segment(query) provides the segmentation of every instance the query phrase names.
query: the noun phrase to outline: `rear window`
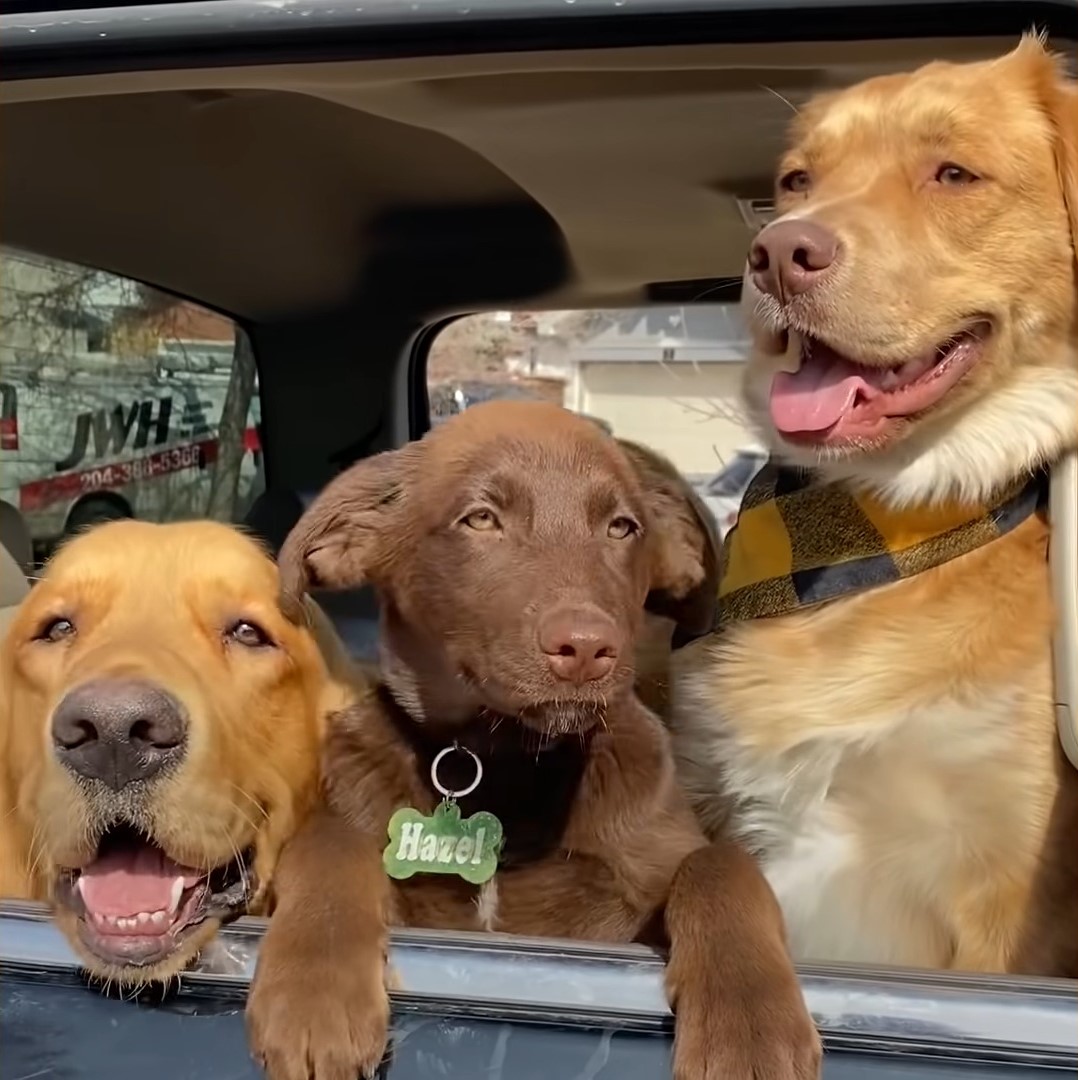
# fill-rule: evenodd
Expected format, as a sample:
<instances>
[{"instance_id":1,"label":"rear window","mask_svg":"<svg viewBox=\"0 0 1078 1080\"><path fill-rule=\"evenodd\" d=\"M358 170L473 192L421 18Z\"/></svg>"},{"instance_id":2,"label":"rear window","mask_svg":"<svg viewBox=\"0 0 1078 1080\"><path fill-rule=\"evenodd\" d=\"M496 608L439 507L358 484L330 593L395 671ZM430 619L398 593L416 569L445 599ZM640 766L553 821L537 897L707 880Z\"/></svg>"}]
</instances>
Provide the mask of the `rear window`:
<instances>
[{"instance_id":1,"label":"rear window","mask_svg":"<svg viewBox=\"0 0 1078 1080\"><path fill-rule=\"evenodd\" d=\"M764 460L741 404L741 380L750 345L736 302L610 310L481 313L455 320L434 339L427 356L427 379L432 425L480 401L509 398L551 401L598 421L616 436L643 443L667 456L696 488L724 530L731 524L737 498Z\"/></svg>"},{"instance_id":2,"label":"rear window","mask_svg":"<svg viewBox=\"0 0 1078 1080\"><path fill-rule=\"evenodd\" d=\"M728 466L713 477L706 489L709 494L726 497L738 496L745 488L763 463L764 457L762 453L741 452Z\"/></svg>"}]
</instances>

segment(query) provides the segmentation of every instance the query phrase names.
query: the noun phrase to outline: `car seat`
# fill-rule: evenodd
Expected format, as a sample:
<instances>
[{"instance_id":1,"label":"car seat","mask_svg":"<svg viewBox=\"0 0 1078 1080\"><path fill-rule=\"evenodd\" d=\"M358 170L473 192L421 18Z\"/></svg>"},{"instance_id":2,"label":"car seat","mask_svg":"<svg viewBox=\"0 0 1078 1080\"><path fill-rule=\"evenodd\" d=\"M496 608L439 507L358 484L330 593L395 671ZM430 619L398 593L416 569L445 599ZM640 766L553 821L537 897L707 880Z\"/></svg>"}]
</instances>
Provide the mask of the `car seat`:
<instances>
[{"instance_id":1,"label":"car seat","mask_svg":"<svg viewBox=\"0 0 1078 1080\"><path fill-rule=\"evenodd\" d=\"M267 488L258 495L249 508L243 519L243 527L268 547L275 559L288 534L298 521L304 510L303 500L294 491L283 488Z\"/></svg>"},{"instance_id":2,"label":"car seat","mask_svg":"<svg viewBox=\"0 0 1078 1080\"><path fill-rule=\"evenodd\" d=\"M370 587L339 592L317 591L314 597L330 619L352 656L362 660L373 661L377 654L378 620L377 602ZM269 487L255 499L244 518L243 527L264 543L276 558L288 534L298 521L313 496L306 498L289 489Z\"/></svg>"},{"instance_id":3,"label":"car seat","mask_svg":"<svg viewBox=\"0 0 1078 1080\"><path fill-rule=\"evenodd\" d=\"M0 544L0 640L4 636L21 602L30 591L29 583L24 572L15 558L5 545Z\"/></svg>"},{"instance_id":4,"label":"car seat","mask_svg":"<svg viewBox=\"0 0 1078 1080\"><path fill-rule=\"evenodd\" d=\"M33 549L30 531L21 513L10 503L0 500L0 546L4 547L26 574L31 571L33 563Z\"/></svg>"},{"instance_id":5,"label":"car seat","mask_svg":"<svg viewBox=\"0 0 1078 1080\"><path fill-rule=\"evenodd\" d=\"M1055 704L1059 734L1064 751L1073 765L1078 769L1078 452L1072 451L1056 464L1051 473L1050 502L1051 539L1049 552L1057 622L1054 643Z\"/></svg>"}]
</instances>

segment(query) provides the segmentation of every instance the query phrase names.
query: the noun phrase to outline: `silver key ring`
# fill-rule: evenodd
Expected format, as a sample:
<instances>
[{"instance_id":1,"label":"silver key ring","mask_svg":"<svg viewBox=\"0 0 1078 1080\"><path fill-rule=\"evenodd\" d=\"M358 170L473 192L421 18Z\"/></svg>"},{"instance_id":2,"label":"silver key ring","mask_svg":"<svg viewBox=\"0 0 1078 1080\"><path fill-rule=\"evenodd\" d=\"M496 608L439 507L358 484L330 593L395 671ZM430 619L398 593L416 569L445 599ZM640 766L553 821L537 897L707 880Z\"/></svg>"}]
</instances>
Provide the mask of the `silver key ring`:
<instances>
[{"instance_id":1,"label":"silver key ring","mask_svg":"<svg viewBox=\"0 0 1078 1080\"><path fill-rule=\"evenodd\" d=\"M466 747L454 743L438 752L432 762L430 773L432 783L435 789L447 799L453 799L465 797L477 789L483 777L483 767L480 759L475 753ZM475 777L470 785L463 789L456 791L449 789L442 784L438 778L438 767L445 757L452 752L460 752L468 755L473 761L476 771Z\"/></svg>"}]
</instances>

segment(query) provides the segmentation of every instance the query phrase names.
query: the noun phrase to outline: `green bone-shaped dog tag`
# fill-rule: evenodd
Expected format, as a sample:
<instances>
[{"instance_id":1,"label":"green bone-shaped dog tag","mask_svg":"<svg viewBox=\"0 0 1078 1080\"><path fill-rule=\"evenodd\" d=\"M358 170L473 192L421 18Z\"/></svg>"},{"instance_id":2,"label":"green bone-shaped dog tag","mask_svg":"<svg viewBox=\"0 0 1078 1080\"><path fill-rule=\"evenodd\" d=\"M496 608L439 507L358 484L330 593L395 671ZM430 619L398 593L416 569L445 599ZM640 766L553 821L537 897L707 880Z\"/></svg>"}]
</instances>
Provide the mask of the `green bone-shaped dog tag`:
<instances>
[{"instance_id":1,"label":"green bone-shaped dog tag","mask_svg":"<svg viewBox=\"0 0 1078 1080\"><path fill-rule=\"evenodd\" d=\"M463 820L457 803L443 801L429 817L410 807L401 808L391 816L388 828L389 842L383 852L383 862L389 877L404 880L418 873L454 874L473 884L484 884L495 874L503 838L502 824L494 814L482 810Z\"/></svg>"}]
</instances>

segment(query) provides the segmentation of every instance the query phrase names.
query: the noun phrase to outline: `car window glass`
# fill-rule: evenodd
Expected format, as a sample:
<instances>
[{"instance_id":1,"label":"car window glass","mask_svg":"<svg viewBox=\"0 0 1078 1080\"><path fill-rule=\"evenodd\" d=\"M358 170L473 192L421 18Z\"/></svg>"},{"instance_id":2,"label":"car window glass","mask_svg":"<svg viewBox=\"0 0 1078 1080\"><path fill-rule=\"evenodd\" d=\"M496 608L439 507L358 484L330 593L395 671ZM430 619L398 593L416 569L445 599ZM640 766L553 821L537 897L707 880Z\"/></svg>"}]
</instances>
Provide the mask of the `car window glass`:
<instances>
[{"instance_id":1,"label":"car window glass","mask_svg":"<svg viewBox=\"0 0 1078 1080\"><path fill-rule=\"evenodd\" d=\"M6 248L0 250L0 498L20 510L32 537L36 558L44 558L64 536L105 519L133 517L157 522L208 516L223 521L239 520L263 483L259 431L259 404L255 363L247 337L229 318L154 288L106 272Z\"/></svg>"},{"instance_id":2,"label":"car window glass","mask_svg":"<svg viewBox=\"0 0 1078 1080\"><path fill-rule=\"evenodd\" d=\"M477 402L499 398L538 399L556 402L600 422L616 436L644 443L667 456L692 483L713 512L722 532L732 525L742 493L764 459L741 403L741 380L750 345L737 303L715 303L686 306L658 306L618 310L478 313L452 322L434 339L427 357L427 381L432 425Z\"/></svg>"},{"instance_id":3,"label":"car window glass","mask_svg":"<svg viewBox=\"0 0 1078 1080\"><path fill-rule=\"evenodd\" d=\"M762 455L740 453L737 457L707 484L707 493L719 496L733 496L742 491L763 462Z\"/></svg>"}]
</instances>

